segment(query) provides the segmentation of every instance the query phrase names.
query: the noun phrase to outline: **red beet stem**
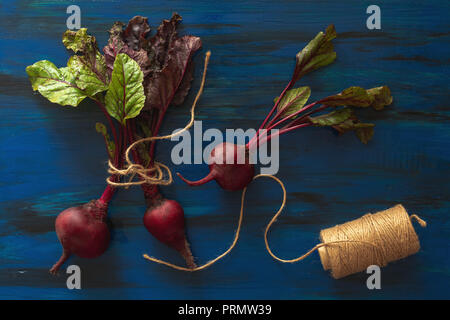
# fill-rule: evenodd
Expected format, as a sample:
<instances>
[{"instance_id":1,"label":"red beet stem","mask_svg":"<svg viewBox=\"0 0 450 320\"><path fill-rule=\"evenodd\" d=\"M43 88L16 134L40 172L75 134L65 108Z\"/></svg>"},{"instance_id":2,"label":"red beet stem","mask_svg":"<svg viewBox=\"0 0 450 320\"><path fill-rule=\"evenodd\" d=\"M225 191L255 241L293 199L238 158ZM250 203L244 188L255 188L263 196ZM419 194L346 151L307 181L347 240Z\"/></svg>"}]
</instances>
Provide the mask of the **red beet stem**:
<instances>
[{"instance_id":1,"label":"red beet stem","mask_svg":"<svg viewBox=\"0 0 450 320\"><path fill-rule=\"evenodd\" d=\"M208 175L201 179L196 181L191 181L186 179L179 173L176 174L186 183L191 186L197 186L202 185L210 181L214 180L215 176L215 172L214 171L210 171Z\"/></svg>"},{"instance_id":2,"label":"red beet stem","mask_svg":"<svg viewBox=\"0 0 450 320\"><path fill-rule=\"evenodd\" d=\"M115 190L115 188L110 185L108 185L105 189L102 195L99 200L102 204L107 205L108 205L112 198L114 194Z\"/></svg>"},{"instance_id":3,"label":"red beet stem","mask_svg":"<svg viewBox=\"0 0 450 320\"><path fill-rule=\"evenodd\" d=\"M292 121L283 127L281 129L289 128L295 125L297 125L309 120L307 118L311 115L322 111L330 107L326 105L323 105L319 107L311 111L310 111L298 118L293 121ZM320 103L320 102L321 101L317 102Z\"/></svg>"},{"instance_id":4,"label":"red beet stem","mask_svg":"<svg viewBox=\"0 0 450 320\"><path fill-rule=\"evenodd\" d=\"M151 207L156 205L157 203L162 201L163 198L159 191L159 189L157 185L145 184L141 184L141 188L143 191L145 200L146 200L147 207Z\"/></svg>"},{"instance_id":5,"label":"red beet stem","mask_svg":"<svg viewBox=\"0 0 450 320\"><path fill-rule=\"evenodd\" d=\"M274 133L268 136L267 136L263 139L258 139L257 144L258 142L258 146L268 142L275 136L279 135L279 136L283 134L300 128L307 127L313 125L310 123L305 123L301 124L283 129L279 130L277 134Z\"/></svg>"},{"instance_id":6,"label":"red beet stem","mask_svg":"<svg viewBox=\"0 0 450 320\"><path fill-rule=\"evenodd\" d=\"M131 121L128 121L128 124L126 129L128 133L128 141L129 145L131 145L133 144L135 140L134 137L134 133L132 129L132 125L133 126ZM131 150L135 162L138 164L141 164L141 162L137 152L135 148L133 148L132 151Z\"/></svg>"},{"instance_id":7,"label":"red beet stem","mask_svg":"<svg viewBox=\"0 0 450 320\"><path fill-rule=\"evenodd\" d=\"M270 118L276 109L286 93L292 86L294 84L291 80L285 88L281 94L271 110L263 122L259 129L263 129ZM259 130L258 131L259 133Z\"/></svg>"},{"instance_id":8,"label":"red beet stem","mask_svg":"<svg viewBox=\"0 0 450 320\"><path fill-rule=\"evenodd\" d=\"M293 118L301 113L306 111L310 109L315 106L318 102L314 102L310 104L293 113L286 117L273 124L273 122L269 123L269 125L268 130L272 129L281 124L282 123L286 122L288 120ZM275 121L275 118L274 119Z\"/></svg>"},{"instance_id":9,"label":"red beet stem","mask_svg":"<svg viewBox=\"0 0 450 320\"><path fill-rule=\"evenodd\" d=\"M151 198L155 197L159 195L159 190L157 185L147 184L142 184L141 187L144 193L145 198Z\"/></svg>"}]
</instances>

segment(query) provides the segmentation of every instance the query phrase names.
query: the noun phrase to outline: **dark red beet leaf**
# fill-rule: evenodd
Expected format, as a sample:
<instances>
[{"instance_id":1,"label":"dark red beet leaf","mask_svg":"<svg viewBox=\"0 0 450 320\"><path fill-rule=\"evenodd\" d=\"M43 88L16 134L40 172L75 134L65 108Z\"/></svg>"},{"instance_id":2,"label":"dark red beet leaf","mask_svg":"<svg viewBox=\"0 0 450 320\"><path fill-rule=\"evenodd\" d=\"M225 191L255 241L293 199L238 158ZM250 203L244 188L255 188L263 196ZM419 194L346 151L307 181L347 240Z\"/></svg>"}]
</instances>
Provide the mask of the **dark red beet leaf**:
<instances>
[{"instance_id":1,"label":"dark red beet leaf","mask_svg":"<svg viewBox=\"0 0 450 320\"><path fill-rule=\"evenodd\" d=\"M144 47L146 43L148 34L149 34L151 29L148 23L148 18L140 16L134 16L129 22L125 30L123 31L122 38L129 48L135 51L138 51Z\"/></svg>"},{"instance_id":2,"label":"dark red beet leaf","mask_svg":"<svg viewBox=\"0 0 450 320\"><path fill-rule=\"evenodd\" d=\"M146 85L146 95L149 108L161 109L163 113L172 102L177 93L176 102L179 104L183 100L190 88L190 82L192 78L191 58L196 51L200 49L201 45L200 38L192 36L184 36L173 41L171 46L167 52L168 56L167 62L161 71L157 71L153 73ZM182 91L177 90L182 87Z\"/></svg>"},{"instance_id":3,"label":"dark red beet leaf","mask_svg":"<svg viewBox=\"0 0 450 320\"><path fill-rule=\"evenodd\" d=\"M116 22L110 30L110 37L107 45L103 49L108 72L111 73L116 55L120 53L126 53L139 64L144 74L144 86L147 99L144 110L149 110L155 108L161 110L163 114L170 104L178 105L183 102L190 88L193 77L193 67L191 59L193 55L201 46L201 38L190 36L177 37L177 27L182 18L175 12L170 20L163 20L155 35L149 38L150 29L147 18L140 16L133 17L124 30L124 23Z\"/></svg>"},{"instance_id":4,"label":"dark red beet leaf","mask_svg":"<svg viewBox=\"0 0 450 320\"><path fill-rule=\"evenodd\" d=\"M176 29L179 23L183 19L176 13L174 13L170 20L164 20L158 28L157 32L154 36L149 39L148 44L147 50L152 60L152 68L155 70L160 70L166 65L168 58L168 50L173 46L173 42L177 39L177 33Z\"/></svg>"},{"instance_id":5,"label":"dark red beet leaf","mask_svg":"<svg viewBox=\"0 0 450 320\"><path fill-rule=\"evenodd\" d=\"M146 50L140 48L141 44L139 42L139 49L134 51L133 47L137 44L134 41L130 31L128 31L126 40L130 41L131 47L126 43L123 37L124 32L123 29L124 24L120 22L116 22L110 30L110 37L108 41L108 45L105 46L103 50L104 52L105 60L109 75L111 75L113 68L114 62L117 54L121 53L125 53L138 63L144 73L144 77L150 73L150 68L151 62L149 58ZM138 36L140 40L144 38L144 34L140 33ZM126 30L130 30L130 27L132 31L132 27L130 24ZM130 22L134 19L138 17L134 17ZM149 26L147 30L150 30Z\"/></svg>"}]
</instances>

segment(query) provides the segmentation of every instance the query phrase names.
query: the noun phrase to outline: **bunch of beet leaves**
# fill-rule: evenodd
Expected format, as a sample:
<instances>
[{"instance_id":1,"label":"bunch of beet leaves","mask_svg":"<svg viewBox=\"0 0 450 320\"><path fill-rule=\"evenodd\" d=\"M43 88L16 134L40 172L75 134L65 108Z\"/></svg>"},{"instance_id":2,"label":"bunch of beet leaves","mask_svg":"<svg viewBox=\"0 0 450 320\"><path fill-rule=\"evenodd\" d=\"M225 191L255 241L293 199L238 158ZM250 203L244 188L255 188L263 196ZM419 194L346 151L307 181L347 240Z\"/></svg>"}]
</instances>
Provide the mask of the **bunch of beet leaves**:
<instances>
[{"instance_id":1,"label":"bunch of beet leaves","mask_svg":"<svg viewBox=\"0 0 450 320\"><path fill-rule=\"evenodd\" d=\"M188 35L179 37L176 30L182 18L176 13L169 20L164 20L153 35L147 19L141 16L133 17L126 26L120 22L115 22L109 32L110 36L107 44L103 49L103 55L99 50L95 37L88 34L85 27L75 32L68 30L64 33L62 41L65 47L74 53L68 60L67 66L59 68L49 61L41 60L26 68L33 89L52 102L65 106L78 106L85 98L89 98L95 102L105 115L108 126L96 122L96 130L103 135L109 160L117 168L124 167L124 155L127 147L138 139L157 135L169 105L180 105L184 100L190 88L193 77L193 67L192 56L202 47L200 38ZM55 274L72 253L81 257L92 258L99 256L107 249L110 241L110 234L105 221L108 205L116 189L108 184L100 198L81 205L64 210L58 216L55 223L56 232L63 248L63 254L50 271ZM176 201L163 198L156 185L141 184L148 207L143 220L145 226L158 240L172 247L181 253L189 267L195 266L185 234L183 209ZM155 141L141 144L133 150L133 157L135 162L150 168L154 160ZM111 181L119 181L121 177L113 176Z\"/></svg>"}]
</instances>

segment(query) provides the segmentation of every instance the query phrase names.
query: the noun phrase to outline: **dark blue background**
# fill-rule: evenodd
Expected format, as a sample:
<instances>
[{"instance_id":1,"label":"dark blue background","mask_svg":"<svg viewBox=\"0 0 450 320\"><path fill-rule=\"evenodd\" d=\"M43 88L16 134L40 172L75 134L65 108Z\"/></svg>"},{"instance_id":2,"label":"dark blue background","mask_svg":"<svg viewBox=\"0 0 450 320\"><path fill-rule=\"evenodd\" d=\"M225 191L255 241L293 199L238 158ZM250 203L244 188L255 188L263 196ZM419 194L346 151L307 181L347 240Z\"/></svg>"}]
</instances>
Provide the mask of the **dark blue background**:
<instances>
[{"instance_id":1,"label":"dark blue background","mask_svg":"<svg viewBox=\"0 0 450 320\"><path fill-rule=\"evenodd\" d=\"M182 299L247 298L264 299L347 298L450 298L449 239L449 162L450 158L449 97L449 1L377 1L382 13L382 31L371 31L366 28L366 9L373 1L165 1L1 1L0 21L0 298L86 299L117 298L143 299L172 298ZM367 275L363 273L335 281L323 270L317 254L297 264L282 264L273 260L264 249L263 229L282 201L280 189L273 181L259 179L249 187L242 236L237 246L229 256L205 271L188 274L150 263L140 256L144 252L182 264L177 254L154 240L140 223L145 207L140 188L123 190L114 198L109 212L113 227L113 237L109 250L100 258L92 260L73 258L69 261L82 267L82 290L66 290L64 273L55 278L46 272L59 256L61 250L52 224L60 210L100 196L106 175L105 154L102 138L94 132L94 124L103 117L94 104L86 101L76 108L58 106L33 93L24 67L45 58L60 66L64 66L69 56L61 42L67 16L66 9L71 3L81 6L82 26L97 37L100 47L106 44L108 28L117 20L126 21L138 14L146 16L154 27L177 10L183 17L182 32L195 34L203 39L203 52L196 57L198 67L206 49L213 51L205 93L197 110L198 120L204 120L204 128L249 128L258 126L291 75L295 54L319 31L334 22L339 35L335 42L338 59L331 66L306 76L300 83L312 86L312 100L334 93L352 85L371 87L386 84L392 89L394 104L382 112L367 111L362 113L363 120L376 123L375 138L365 147L351 133L340 137L325 129L309 128L283 136L278 177L284 181L288 190L287 207L270 234L271 248L284 258L297 256L318 243L319 230L401 203L412 213L417 213L430 224L426 229L416 228L423 247L418 254L390 265L382 270L382 291L369 291L365 284ZM236 226L241 193L225 192L214 183L191 189L176 178L174 185L162 188L165 196L178 200L185 208L189 236L194 254L200 263L208 261L228 247ZM168 114L162 132L167 133L186 124L192 93L186 103ZM193 178L208 173L206 164L171 168ZM158 148L158 160L169 164L172 142L161 142ZM199 67L194 87L198 87Z\"/></svg>"}]
</instances>

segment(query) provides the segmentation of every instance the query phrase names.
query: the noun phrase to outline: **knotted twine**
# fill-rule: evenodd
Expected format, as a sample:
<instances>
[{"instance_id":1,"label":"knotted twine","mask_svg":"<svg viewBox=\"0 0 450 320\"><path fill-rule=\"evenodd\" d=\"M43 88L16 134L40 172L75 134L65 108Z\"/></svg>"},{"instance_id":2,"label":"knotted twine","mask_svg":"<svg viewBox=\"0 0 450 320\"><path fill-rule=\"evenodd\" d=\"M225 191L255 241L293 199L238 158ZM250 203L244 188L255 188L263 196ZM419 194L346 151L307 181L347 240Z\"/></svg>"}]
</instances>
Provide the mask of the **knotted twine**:
<instances>
[{"instance_id":1,"label":"knotted twine","mask_svg":"<svg viewBox=\"0 0 450 320\"><path fill-rule=\"evenodd\" d=\"M264 235L265 246L267 251L274 259L284 263L293 263L303 260L318 249L324 270L331 270L331 275L336 279L364 270L371 265L385 266L390 262L395 261L416 253L420 248L419 240L411 222L414 218L423 228L427 223L415 215L408 216L405 208L401 205L373 214L367 214L360 218L334 227L322 230L319 235L322 243L318 244L300 257L288 260L277 257L270 248L268 241L268 232L286 205L286 190L282 181L273 175L258 174L252 180L262 177L268 177L279 183L283 192L283 200L281 206L266 227ZM189 129L193 124L195 116L195 107L203 91L208 63L211 54L209 50L205 56L204 68L200 87L190 110L190 120L184 128L170 135L150 137L144 138L136 141L128 147L125 153L125 159L127 164L124 169L117 168L109 161L109 172L112 176L107 178L107 183L116 187L128 187L134 185L150 184L161 185L170 185L173 181L171 170L165 165L159 162L153 161L153 166L148 168L132 162L129 155L131 150L138 144L157 140L170 139ZM242 192L239 218L233 241L227 250L220 255L201 266L194 268L183 267L143 254L145 259L182 271L192 272L206 269L230 253L237 243L242 225L244 204L247 187ZM128 182L116 182L111 179L113 175L124 176L132 175ZM136 175L141 179L137 181L133 180Z\"/></svg>"}]
</instances>

